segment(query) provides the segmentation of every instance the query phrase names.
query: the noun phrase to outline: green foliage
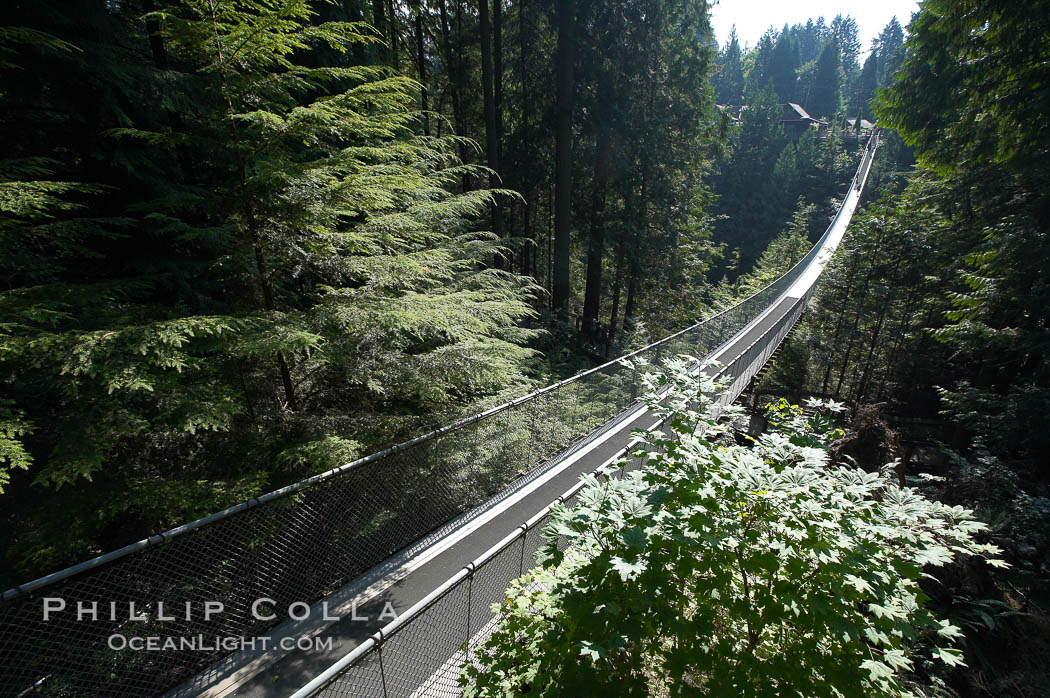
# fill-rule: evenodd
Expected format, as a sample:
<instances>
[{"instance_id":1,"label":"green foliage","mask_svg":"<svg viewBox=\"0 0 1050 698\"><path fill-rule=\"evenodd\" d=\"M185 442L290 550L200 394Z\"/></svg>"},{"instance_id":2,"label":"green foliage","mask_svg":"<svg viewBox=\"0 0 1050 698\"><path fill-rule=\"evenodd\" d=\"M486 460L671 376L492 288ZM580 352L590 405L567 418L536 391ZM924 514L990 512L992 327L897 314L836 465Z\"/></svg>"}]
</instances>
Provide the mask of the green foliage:
<instances>
[{"instance_id":1,"label":"green foliage","mask_svg":"<svg viewBox=\"0 0 1050 698\"><path fill-rule=\"evenodd\" d=\"M350 462L361 455L360 449L361 445L357 442L329 434L322 438L293 446L278 453L276 457L278 462L296 472L307 472L320 473Z\"/></svg>"},{"instance_id":2,"label":"green foliage","mask_svg":"<svg viewBox=\"0 0 1050 698\"><path fill-rule=\"evenodd\" d=\"M818 288L813 309L792 347L803 354L791 368L774 367L767 380L796 394L804 392L832 395L851 403L888 400L913 411L937 408L937 395L933 386L965 374L966 367L952 362L951 352L937 342L927 330L949 306L944 294L956 283L952 267L956 252L952 245L958 239L939 210L944 190L926 178L916 177L901 195L876 203L857 215Z\"/></svg>"},{"instance_id":3,"label":"green foliage","mask_svg":"<svg viewBox=\"0 0 1050 698\"><path fill-rule=\"evenodd\" d=\"M830 32L833 36L839 53L842 72L848 79L854 77L859 68L859 57L861 49L859 38L859 30L856 20L849 15L843 15L839 14L834 17L830 25Z\"/></svg>"},{"instance_id":4,"label":"green foliage","mask_svg":"<svg viewBox=\"0 0 1050 698\"><path fill-rule=\"evenodd\" d=\"M960 665L959 628L927 611L918 582L925 573L961 555L993 555L998 549L973 539L984 527L968 510L927 500L910 488L900 489L878 475L831 465L822 446L799 445L824 440L791 406L777 408L783 432L765 434L748 447L737 445L710 411L714 385L690 372L691 358L669 361L665 376L647 376L647 386L671 385L671 398L663 402L651 391L649 407L668 418L664 430L646 434L647 447L631 454L643 464L624 478L590 476L572 506L555 506L545 532L549 542L538 557L542 566L512 584L505 602L494 607L500 622L463 669L461 682L469 696L653 695L912 695L906 676L924 651L948 665Z\"/></svg>"},{"instance_id":5,"label":"green foliage","mask_svg":"<svg viewBox=\"0 0 1050 698\"><path fill-rule=\"evenodd\" d=\"M772 55L777 38L777 34L771 27L761 36L755 49L748 55L750 67L746 74L745 91L745 101L750 105L758 93L770 88L771 83Z\"/></svg>"},{"instance_id":6,"label":"green foliage","mask_svg":"<svg viewBox=\"0 0 1050 698\"><path fill-rule=\"evenodd\" d=\"M865 61L858 80L853 98L851 102L850 113L855 115L859 118L871 119L872 113L870 105L878 85L877 81L878 59L877 53L873 50ZM859 131L861 127L859 121L854 128Z\"/></svg>"},{"instance_id":7,"label":"green foliage","mask_svg":"<svg viewBox=\"0 0 1050 698\"><path fill-rule=\"evenodd\" d=\"M768 73L770 84L780 103L798 102L797 89L798 50L792 36L786 32L782 32L778 38L771 53L769 62Z\"/></svg>"},{"instance_id":8,"label":"green foliage","mask_svg":"<svg viewBox=\"0 0 1050 698\"><path fill-rule=\"evenodd\" d=\"M8 57L18 59L19 49L27 47L43 52L52 53L67 53L77 50L75 46L48 33L22 26L0 26L0 69L24 69L23 61L7 61Z\"/></svg>"},{"instance_id":9,"label":"green foliage","mask_svg":"<svg viewBox=\"0 0 1050 698\"><path fill-rule=\"evenodd\" d=\"M951 290L946 326L936 328L936 336L982 368L943 390L946 409L991 440L999 451L1042 452L1047 444L1047 398L1050 376L1044 357L1050 349L1050 336L1046 331L1050 301L1044 261L1050 251L1047 153L1050 141L1041 124L1050 95L1050 70L1045 61L1032 60L1032 47L1047 45L1048 27L1029 20L1048 11L1046 2L987 4L964 0L937 0L925 3L910 25L906 56L891 86L879 92L879 120L900 130L906 142L914 147L919 164L944 178L948 214L958 232L963 286Z\"/></svg>"},{"instance_id":10,"label":"green foliage","mask_svg":"<svg viewBox=\"0 0 1050 698\"><path fill-rule=\"evenodd\" d=\"M875 40L874 45L878 55L877 78L878 85L882 87L892 83L896 73L905 57L904 46L904 35L903 28L895 15Z\"/></svg>"},{"instance_id":11,"label":"green foliage","mask_svg":"<svg viewBox=\"0 0 1050 698\"><path fill-rule=\"evenodd\" d=\"M734 26L725 46L719 54L717 63L718 71L712 77L712 82L716 92L715 96L718 103L724 105L738 105L743 104L744 82L744 69L742 59L742 53L736 31Z\"/></svg>"},{"instance_id":12,"label":"green foliage","mask_svg":"<svg viewBox=\"0 0 1050 698\"><path fill-rule=\"evenodd\" d=\"M1045 694L1048 681L1045 658L1050 638L1047 634L1045 609L1048 598L1044 563L1048 542L1045 532L1050 530L1050 500L1042 495L1042 479L1038 470L1016 461L1004 461L994 456L979 439L966 457L951 449L943 449L949 463L943 477L919 475L920 486L944 502L972 507L979 518L989 524L988 538L1003 549L1002 556L1011 562L1011 569L989 573L968 560L953 566L941 579L942 584L929 586L934 605L966 634L961 643L969 667L963 676L993 694L1036 696ZM954 678L944 671L938 673L958 686L959 671Z\"/></svg>"},{"instance_id":13,"label":"green foliage","mask_svg":"<svg viewBox=\"0 0 1050 698\"><path fill-rule=\"evenodd\" d=\"M580 140L575 147L591 154L584 169L574 173L575 186L591 198L578 208L577 229L587 232L587 243L600 228L606 249L601 287L613 296L609 320L625 317L625 327L642 320L656 333L682 327L696 320L696 303L715 252L711 241L710 210L713 202L703 179L709 169L712 152L718 148L713 95L709 79L718 59L706 39L711 32L707 2L678 3L650 0L646 2L580 2L578 22L591 28L580 38L577 73ZM611 134L604 196L599 192L597 160L602 131ZM588 259L588 267L596 266L593 254Z\"/></svg>"},{"instance_id":14,"label":"green foliage","mask_svg":"<svg viewBox=\"0 0 1050 698\"><path fill-rule=\"evenodd\" d=\"M750 92L748 108L742 112L742 124L733 133L731 141L732 154L728 160L722 163L717 177L713 183L713 189L719 196L715 211L720 217L715 228L715 239L740 250L740 264L744 270L750 268L771 233L789 212L793 200L784 208L781 194L783 183L770 176L786 143L784 131L780 122L782 111L771 88Z\"/></svg>"},{"instance_id":15,"label":"green foliage","mask_svg":"<svg viewBox=\"0 0 1050 698\"><path fill-rule=\"evenodd\" d=\"M807 103L808 108L812 116L816 118L825 118L834 123L842 105L842 99L843 77L840 52L837 40L833 39L826 44L817 60L813 83Z\"/></svg>"},{"instance_id":16,"label":"green foliage","mask_svg":"<svg viewBox=\"0 0 1050 698\"><path fill-rule=\"evenodd\" d=\"M712 189L717 196L713 229L715 242L724 244L730 255L734 249L739 251L738 273L751 269L795 207L800 196L817 207L807 232L812 239L824 229L822 212L834 211L833 197L840 197L856 165L856 157L848 152L839 138L820 136L814 128L788 137L781 122L783 111L776 93L768 86L764 89L753 86L748 91L749 104L742 114L742 123L730 133L731 154L719 163L719 172L712 180ZM813 57L804 71L805 92L824 95L838 107L842 82L837 52L829 38L816 47L824 46L825 72L818 74L817 56ZM803 38L811 35L804 29L796 27L790 32ZM823 94L816 83L818 79L832 84ZM726 263L718 271L730 271ZM813 36L826 36L818 32L814 27ZM752 72L760 70L757 63Z\"/></svg>"},{"instance_id":17,"label":"green foliage","mask_svg":"<svg viewBox=\"0 0 1050 698\"><path fill-rule=\"evenodd\" d=\"M1050 385L1050 376L1044 366L1031 363L1034 357L1044 357L1050 349L1050 338L1039 318L1046 315L1044 303L1049 298L1043 272L1032 256L1050 248L1046 233L1028 211L1004 212L1002 217L984 228L984 237L965 258L966 269L962 273L964 287L950 293L951 308L946 312L947 324L934 330L935 337L948 344L965 350L991 353L1004 374L991 386L962 381L940 392L947 410L976 432L991 440L1000 452L1026 446L1039 450L1047 442L1042 433L1046 422L1047 389Z\"/></svg>"},{"instance_id":18,"label":"green foliage","mask_svg":"<svg viewBox=\"0 0 1050 698\"><path fill-rule=\"evenodd\" d=\"M415 82L388 69L354 62L355 49L378 40L364 23L327 21L308 0L156 2L156 11L140 17L134 3L69 14L47 5L19 7L16 17L59 38L51 44L5 43L3 98L26 135L0 165L0 241L9 252L0 263L0 363L5 403L2 432L4 478L11 469L12 519L20 523L0 542L11 555L10 573L23 578L234 503L230 497L265 491L416 433L480 399L522 388L533 330L525 329L537 289L531 281L491 266L509 247L478 223L500 191L456 191L462 179L488 173L459 159L467 139L420 135ZM157 505L154 509L125 505L128 497ZM71 530L61 547L46 540ZM48 68L26 70L42 57Z\"/></svg>"},{"instance_id":19,"label":"green foliage","mask_svg":"<svg viewBox=\"0 0 1050 698\"><path fill-rule=\"evenodd\" d=\"M11 481L9 473L12 469L27 470L32 462L32 457L22 444L20 438L32 432L32 425L24 421L24 412L11 408L11 401L0 402L0 494L3 494L4 486Z\"/></svg>"},{"instance_id":20,"label":"green foliage","mask_svg":"<svg viewBox=\"0 0 1050 698\"><path fill-rule=\"evenodd\" d=\"M836 416L846 411L845 405L831 400L823 401L810 398L805 403L808 414L801 406L793 405L782 397L766 405L766 417L771 427L777 430L788 434L791 441L797 446L827 449L828 445L844 436L844 431L837 423Z\"/></svg>"},{"instance_id":21,"label":"green foliage","mask_svg":"<svg viewBox=\"0 0 1050 698\"><path fill-rule=\"evenodd\" d=\"M808 238L808 229L816 207L800 198L788 227L775 237L761 254L751 270L731 283L725 282L713 292L717 307L729 307L742 299L749 297L770 284L788 271L804 258L812 246Z\"/></svg>"},{"instance_id":22,"label":"green foliage","mask_svg":"<svg viewBox=\"0 0 1050 698\"><path fill-rule=\"evenodd\" d=\"M879 120L901 131L924 165L942 172L992 162L1017 165L1035 164L1047 148L1048 136L1042 125L1046 104L1046 82L1049 69L1045 61L1033 60L1032 50L1045 45L1048 28L1030 18L1045 15L1050 8L1045 0L1022 3L985 3L974 0L935 0L924 3L909 27L906 57L892 84L880 94Z\"/></svg>"}]
</instances>

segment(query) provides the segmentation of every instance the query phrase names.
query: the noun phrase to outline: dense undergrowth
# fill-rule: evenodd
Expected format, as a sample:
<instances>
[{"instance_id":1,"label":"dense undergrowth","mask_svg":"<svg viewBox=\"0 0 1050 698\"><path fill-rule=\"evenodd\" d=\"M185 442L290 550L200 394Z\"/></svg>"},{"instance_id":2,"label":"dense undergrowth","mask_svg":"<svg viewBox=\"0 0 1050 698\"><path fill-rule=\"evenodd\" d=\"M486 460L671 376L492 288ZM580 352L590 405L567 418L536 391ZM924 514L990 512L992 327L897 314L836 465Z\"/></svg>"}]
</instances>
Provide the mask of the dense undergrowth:
<instances>
[{"instance_id":1,"label":"dense undergrowth","mask_svg":"<svg viewBox=\"0 0 1050 698\"><path fill-rule=\"evenodd\" d=\"M607 475L591 478L573 505L556 507L545 533L549 543L538 556L539 566L513 582L498 612L498 626L464 669L462 681L469 696L658 695L763 696L796 695L892 696L936 694L940 681L930 667L962 665L961 627L929 609L923 588L933 572L958 558L983 557L982 566L1006 567L995 546L977 539L986 528L968 509L935 501L883 474L831 463L828 447L839 432L831 415L841 407L833 403L812 403L810 416L782 402L770 411L775 430L741 444L713 407L714 384L689 372L690 360L668 361L664 375L648 375L648 388L670 385L670 397L661 401L652 390L648 404L667 418L665 430L646 433L646 445L631 455L642 463L623 480Z\"/></svg>"}]
</instances>

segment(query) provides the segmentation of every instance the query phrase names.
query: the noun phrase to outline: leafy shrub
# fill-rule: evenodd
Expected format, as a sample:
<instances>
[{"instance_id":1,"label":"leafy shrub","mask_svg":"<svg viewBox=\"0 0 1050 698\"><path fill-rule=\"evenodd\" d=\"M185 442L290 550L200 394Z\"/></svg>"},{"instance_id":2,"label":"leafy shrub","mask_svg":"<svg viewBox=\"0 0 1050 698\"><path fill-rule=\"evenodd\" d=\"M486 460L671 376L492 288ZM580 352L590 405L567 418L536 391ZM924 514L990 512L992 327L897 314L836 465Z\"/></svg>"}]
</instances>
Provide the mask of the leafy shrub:
<instances>
[{"instance_id":1,"label":"leafy shrub","mask_svg":"<svg viewBox=\"0 0 1050 698\"><path fill-rule=\"evenodd\" d=\"M664 429L646 434L647 446L631 454L643 464L622 479L611 477L619 462L597 477L589 476L574 505L555 507L544 534L548 542L539 554L540 566L512 584L498 612L496 629L478 648L460 676L467 696L697 695L724 696L908 696L904 676L913 665L918 643L946 664L962 663L954 644L961 630L925 609L918 581L925 568L943 565L957 555L995 554L998 548L975 542L973 535L984 527L968 510L925 499L910 488L901 489L878 474L827 464L826 436L833 431L823 419L811 420L792 410L782 410L781 432L764 434L749 447L739 446L716 420L712 400L716 386L688 369L695 361L686 356L667 363L665 376L646 375L649 407L667 418ZM667 385L671 393L658 399L654 389Z\"/></svg>"}]
</instances>

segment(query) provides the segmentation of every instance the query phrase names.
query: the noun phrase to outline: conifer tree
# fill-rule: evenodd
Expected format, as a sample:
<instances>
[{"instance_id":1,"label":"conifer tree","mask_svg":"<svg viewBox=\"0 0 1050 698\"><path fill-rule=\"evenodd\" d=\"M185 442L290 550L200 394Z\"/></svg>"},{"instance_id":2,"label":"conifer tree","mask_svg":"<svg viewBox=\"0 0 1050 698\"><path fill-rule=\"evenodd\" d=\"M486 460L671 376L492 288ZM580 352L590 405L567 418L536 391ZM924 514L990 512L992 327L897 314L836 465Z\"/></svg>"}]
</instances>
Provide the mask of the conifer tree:
<instances>
[{"instance_id":1,"label":"conifer tree","mask_svg":"<svg viewBox=\"0 0 1050 698\"><path fill-rule=\"evenodd\" d=\"M805 257L812 245L808 237L810 225L816 210L814 205L806 203L805 198L799 197L795 210L785 229L776 235L762 252L751 269L732 282L726 281L713 290L712 295L716 307L729 307L763 289L785 273Z\"/></svg>"},{"instance_id":2,"label":"conifer tree","mask_svg":"<svg viewBox=\"0 0 1050 698\"><path fill-rule=\"evenodd\" d=\"M786 31L780 34L773 49L770 59L769 76L778 99L782 103L797 102L797 79L798 59L797 48L791 35Z\"/></svg>"},{"instance_id":3,"label":"conifer tree","mask_svg":"<svg viewBox=\"0 0 1050 698\"><path fill-rule=\"evenodd\" d=\"M897 18L893 17L876 39L878 57L877 80L879 86L884 86L891 83L894 75L904 59L904 38L903 29Z\"/></svg>"},{"instance_id":4,"label":"conifer tree","mask_svg":"<svg viewBox=\"0 0 1050 698\"><path fill-rule=\"evenodd\" d=\"M744 79L741 49L734 24L724 49L720 52L717 64L719 69L712 79L716 92L716 100L719 104L732 105L739 105L743 104Z\"/></svg>"},{"instance_id":5,"label":"conifer tree","mask_svg":"<svg viewBox=\"0 0 1050 698\"><path fill-rule=\"evenodd\" d=\"M740 250L740 265L743 271L749 269L776 229L790 211L791 201L786 211L780 208L783 203L780 194L781 183L772 174L786 142L784 129L781 123L782 109L773 90L768 86L763 90L751 93L749 107L742 113L742 124L733 135L731 160L723 164L714 184L715 191L721 194L715 212L725 216L716 226L716 241ZM785 176L792 177L785 168Z\"/></svg>"},{"instance_id":6,"label":"conifer tree","mask_svg":"<svg viewBox=\"0 0 1050 698\"><path fill-rule=\"evenodd\" d=\"M837 39L832 38L825 45L816 64L816 70L807 107L813 117L832 119L842 107L842 72L840 66L840 54Z\"/></svg>"},{"instance_id":7,"label":"conifer tree","mask_svg":"<svg viewBox=\"0 0 1050 698\"><path fill-rule=\"evenodd\" d=\"M870 115L870 103L878 86L878 58L877 53L874 49L866 59L857 82L850 111L860 111Z\"/></svg>"},{"instance_id":8,"label":"conifer tree","mask_svg":"<svg viewBox=\"0 0 1050 698\"><path fill-rule=\"evenodd\" d=\"M968 355L978 369L972 377L945 390L948 408L1000 449L1025 453L1043 453L1049 441L1047 393L1050 386L1048 327L1050 295L1044 261L1049 257L1050 199L1048 195L1050 138L1043 125L1050 81L1050 67L1032 53L1047 44L1050 35L1045 24L1030 21L1050 11L1047 1L990 5L970 0L927 0L909 26L907 54L890 87L881 91L877 111L880 123L899 129L923 167L942 175L955 203L951 209L964 256L959 264L966 285L952 294L947 326L938 330L938 337Z\"/></svg>"},{"instance_id":9,"label":"conifer tree","mask_svg":"<svg viewBox=\"0 0 1050 698\"><path fill-rule=\"evenodd\" d=\"M753 102L756 95L770 85L772 73L772 56L777 39L777 33L771 28L762 35L753 51L753 59L750 69L747 73L746 82L746 96L745 101L749 104Z\"/></svg>"},{"instance_id":10,"label":"conifer tree","mask_svg":"<svg viewBox=\"0 0 1050 698\"><path fill-rule=\"evenodd\" d=\"M67 182L52 174L59 166L29 159L0 173L7 186L0 232L22 256L37 255L48 264L10 274L0 297L0 354L9 401L0 405L0 465L31 468L17 488L26 493L30 481L63 489L48 497L50 511L22 514L35 522L13 545L38 566L67 561L114 522L141 516L150 531L198 516L407 435L426 417L521 383L531 283L486 265L504 250L499 242L471 223L492 203L493 191L451 192L464 173L479 177L484 171L457 163L458 139L418 136L417 84L380 67L353 64L355 47L372 42L364 24L317 21L309 0L191 0L161 6L148 16L163 47L167 69L145 72L144 106L126 115L128 120L76 133L139 157L156 179L116 192L90 182ZM47 529L67 529L67 549L47 543ZM148 532L123 526L124 533L103 543L108 548ZM336 60L314 61L318 47L334 53ZM45 240L63 241L64 252L39 247ZM87 207L116 209L123 216L102 216ZM99 508L99 516L81 516L84 506Z\"/></svg>"},{"instance_id":11,"label":"conifer tree","mask_svg":"<svg viewBox=\"0 0 1050 698\"><path fill-rule=\"evenodd\" d=\"M835 39L840 58L842 71L847 80L852 80L859 69L859 57L862 48L859 39L859 30L856 20L848 14L844 16L840 14L833 19L830 28L831 36Z\"/></svg>"}]
</instances>

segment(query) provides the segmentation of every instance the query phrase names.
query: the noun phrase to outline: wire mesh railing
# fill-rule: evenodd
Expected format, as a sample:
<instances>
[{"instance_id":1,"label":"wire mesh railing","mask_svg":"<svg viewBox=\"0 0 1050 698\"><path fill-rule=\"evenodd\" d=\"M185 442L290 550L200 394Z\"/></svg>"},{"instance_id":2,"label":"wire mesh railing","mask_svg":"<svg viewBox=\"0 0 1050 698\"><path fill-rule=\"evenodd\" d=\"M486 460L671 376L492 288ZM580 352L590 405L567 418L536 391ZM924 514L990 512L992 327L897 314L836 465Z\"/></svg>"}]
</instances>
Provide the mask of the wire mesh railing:
<instances>
[{"instance_id":1,"label":"wire mesh railing","mask_svg":"<svg viewBox=\"0 0 1050 698\"><path fill-rule=\"evenodd\" d=\"M604 425L633 408L640 396L639 371L616 360L472 417L215 514L4 592L0 606L0 695L104 696L113 695L155 695L180 684L235 651L226 645L159 648L154 651L126 651L129 644L158 637L258 637L289 620L289 610L297 603L309 604L326 597L386 559L518 481L550 466ZM787 274L736 306L626 356L657 362L663 357L686 353L704 357L733 337L795 282L821 246L823 239ZM260 615L251 605L264 597L275 612Z\"/></svg>"},{"instance_id":2,"label":"wire mesh railing","mask_svg":"<svg viewBox=\"0 0 1050 698\"><path fill-rule=\"evenodd\" d=\"M43 695L150 695L171 688L223 657L225 651L169 650L130 652L108 646L109 637L261 636L287 617L259 620L250 611L255 599L272 598L275 609L320 599L423 536L548 463L555 462L576 443L635 404L639 388L637 373L616 361L523 399L347 466L328 475L252 501L211 520L164 533L56 579L44 579L7 592L0 608L0 692L13 696L32 686ZM786 278L740 304L695 327L635 353L654 361L678 353L707 353L737 332L788 283ZM191 607L193 613L162 620L158 603L162 601L166 609ZM43 618L44 598L63 599L66 608ZM222 614L205 620L203 611L207 603L222 603ZM96 621L77 617L78 608L99 609Z\"/></svg>"},{"instance_id":3,"label":"wire mesh railing","mask_svg":"<svg viewBox=\"0 0 1050 698\"><path fill-rule=\"evenodd\" d=\"M459 696L458 676L460 668L491 630L496 619L491 606L501 603L511 582L533 566L534 557L545 541L541 531L550 516L552 504L531 518L375 635L365 641L310 684L294 694L294 698L321 696L328 698L389 698L393 696ZM571 506L585 484L582 479L553 502ZM625 459L619 474L639 466L639 462L628 455L638 442L634 440L618 453Z\"/></svg>"},{"instance_id":4,"label":"wire mesh railing","mask_svg":"<svg viewBox=\"0 0 1050 698\"><path fill-rule=\"evenodd\" d=\"M509 583L533 566L533 557L543 542L541 531L550 514L551 506L547 507L392 622L293 695L293 698L390 698L394 696L459 697L458 674L464 662L471 661L471 654L492 629L498 617L491 608L503 602ZM718 399L723 405L734 401L799 320L810 294L791 299L753 342L712 373L715 379L726 386ZM637 444L634 440L618 454L624 459L621 471L639 466L628 454ZM555 501L570 505L585 483L581 480Z\"/></svg>"}]
</instances>

